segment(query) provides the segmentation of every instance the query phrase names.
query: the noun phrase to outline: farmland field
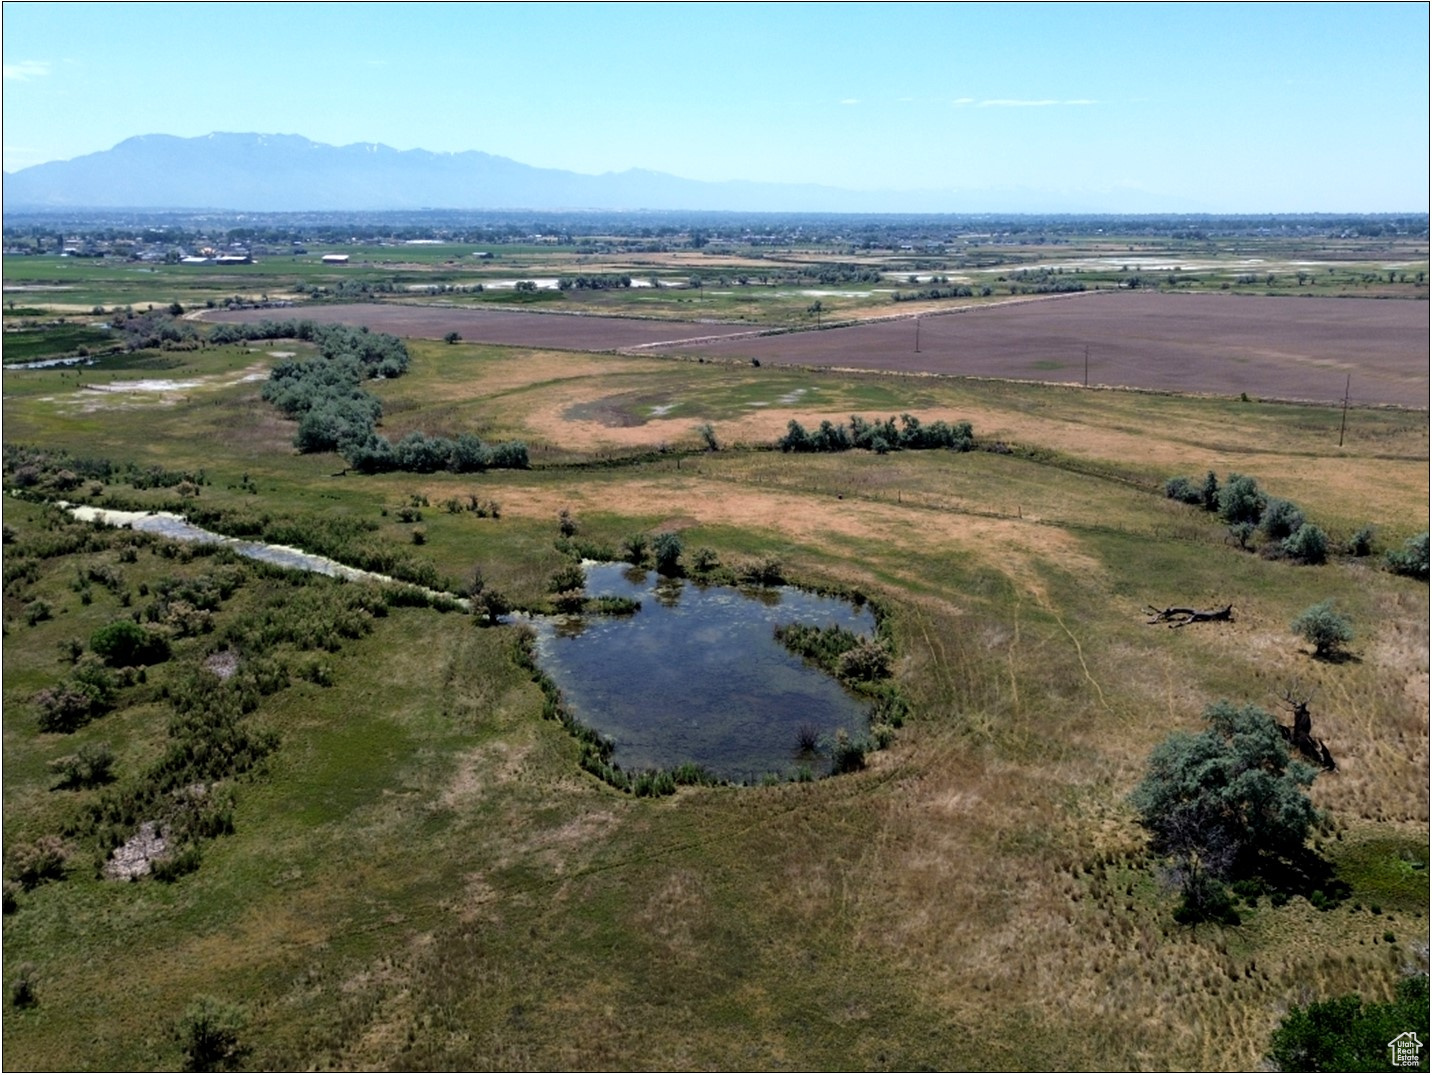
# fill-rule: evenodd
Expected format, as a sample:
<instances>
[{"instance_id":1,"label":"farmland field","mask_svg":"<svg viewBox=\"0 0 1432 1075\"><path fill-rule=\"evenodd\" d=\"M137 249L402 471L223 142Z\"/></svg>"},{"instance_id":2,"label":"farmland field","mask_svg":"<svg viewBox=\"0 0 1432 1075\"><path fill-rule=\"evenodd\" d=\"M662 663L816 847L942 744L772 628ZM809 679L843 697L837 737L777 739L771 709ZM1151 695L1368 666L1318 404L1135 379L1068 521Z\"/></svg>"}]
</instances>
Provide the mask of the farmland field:
<instances>
[{"instance_id":1,"label":"farmland field","mask_svg":"<svg viewBox=\"0 0 1432 1075\"><path fill-rule=\"evenodd\" d=\"M714 323L691 324L618 318L373 304L314 308L303 315L433 340L457 331L466 340L522 346L598 351L640 348L766 363L1078 383L1084 380L1084 350L1089 349L1089 385L1325 402L1340 401L1351 374L1357 402L1420 407L1429 399L1428 305L1369 299L1296 299L1208 295L1088 294L1015 300L919 318L919 353L913 315L823 330L762 335L748 327ZM212 321L257 321L274 318L273 311L251 310L207 315Z\"/></svg>"},{"instance_id":2,"label":"farmland field","mask_svg":"<svg viewBox=\"0 0 1432 1075\"><path fill-rule=\"evenodd\" d=\"M313 340L209 341L210 320L180 320L197 334L72 368L5 372L4 815L6 992L22 972L36 1003L4 1005L6 1062L14 1069L164 1070L180 1066L176 1021L206 995L242 1013L243 1065L266 1069L1257 1069L1288 1006L1354 992L1379 1001L1427 961L1429 589L1387 561L1429 527L1426 301L1149 293L1120 290L922 315L917 356L912 319L694 344L751 326L368 303L234 311L213 320L334 319L407 338L408 371L362 384L381 407L378 434L523 443L527 468L362 472L336 451L297 452L297 424L262 396L269 370L319 353ZM641 797L594 776L523 655L523 615L552 613L562 571L662 533L678 535L692 588L700 549L732 580L762 568L806 588L867 597L878 607L906 717L857 771L822 779L687 787ZM1222 698L1288 717L1284 694L1311 699L1314 727L1338 761L1309 790L1319 810L1305 876L1240 892L1236 920L1180 924L1178 886L1129 805L1154 747ZM493 624L406 590L286 573L209 551L77 523L52 507L55 499L200 516L211 530L300 546L456 593L495 589L517 610ZM1261 531L1239 535L1215 514L1165 495L1166 478L1251 475L1266 498L1290 500L1328 539L1327 563L1301 564ZM900 416L973 426L969 450L776 451L789 428ZM195 854L161 878L114 881L111 852L160 815L202 829ZM1354 625L1346 655L1321 660L1289 624L1327 599ZM117 621L137 622L166 645L138 669L99 668ZM109 678L105 705L72 728L53 723L58 698ZM1150 621L1148 607L1229 605L1233 619L1173 629ZM103 746L113 758L108 781L68 775ZM1091 381L1157 392L1085 391L1080 383L1088 343ZM104 295L101 267L85 266L90 293ZM1351 372L1353 407L1334 407Z\"/></svg>"}]
</instances>

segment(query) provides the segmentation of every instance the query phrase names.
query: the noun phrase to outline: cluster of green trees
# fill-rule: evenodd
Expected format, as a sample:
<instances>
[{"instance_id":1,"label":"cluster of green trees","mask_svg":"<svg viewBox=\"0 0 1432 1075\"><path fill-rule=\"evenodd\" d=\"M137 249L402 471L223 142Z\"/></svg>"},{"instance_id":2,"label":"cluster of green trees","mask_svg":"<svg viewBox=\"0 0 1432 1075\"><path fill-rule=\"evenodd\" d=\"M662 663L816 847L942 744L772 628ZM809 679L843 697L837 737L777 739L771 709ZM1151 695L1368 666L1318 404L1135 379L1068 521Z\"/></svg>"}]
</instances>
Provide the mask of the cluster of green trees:
<instances>
[{"instance_id":1,"label":"cluster of green trees","mask_svg":"<svg viewBox=\"0 0 1432 1075\"><path fill-rule=\"evenodd\" d=\"M558 278L559 290L609 290L629 288L632 286L632 276L625 274L592 274Z\"/></svg>"},{"instance_id":2,"label":"cluster of green trees","mask_svg":"<svg viewBox=\"0 0 1432 1075\"><path fill-rule=\"evenodd\" d=\"M978 291L968 285L952 285L950 286L936 286L910 291L895 291L892 295L892 301L897 302L973 297L977 293L983 297L987 297L992 294L992 288L983 285Z\"/></svg>"},{"instance_id":3,"label":"cluster of green trees","mask_svg":"<svg viewBox=\"0 0 1432 1075\"><path fill-rule=\"evenodd\" d=\"M848 427L823 420L815 433L810 433L793 418L788 424L787 433L776 442L782 452L839 452L855 449L864 449L883 454L891 451L945 449L964 452L975 447L971 423L963 421L952 424L939 420L925 425L912 415L901 414L898 426L895 418L871 422L859 416L852 416Z\"/></svg>"},{"instance_id":4,"label":"cluster of green trees","mask_svg":"<svg viewBox=\"0 0 1432 1075\"><path fill-rule=\"evenodd\" d=\"M462 434L453 439L427 435L419 431L412 431L395 444L373 431L361 442L351 443L340 449L351 467L363 473L394 471L425 473L444 471L455 473L473 473L493 469L526 469L529 465L528 449L523 441L485 442L473 434Z\"/></svg>"},{"instance_id":5,"label":"cluster of green trees","mask_svg":"<svg viewBox=\"0 0 1432 1075\"><path fill-rule=\"evenodd\" d=\"M1260 533L1263 537L1262 552L1268 556L1280 556L1306 564L1320 564L1326 560L1330 545L1325 531L1307 521L1301 509L1293 502L1267 495L1254 478L1231 472L1221 485L1214 471L1209 471L1201 483L1183 476L1167 479L1164 492L1169 498L1197 506L1215 514L1228 525L1230 534L1238 540L1240 547L1249 549L1251 540Z\"/></svg>"},{"instance_id":6,"label":"cluster of green trees","mask_svg":"<svg viewBox=\"0 0 1432 1075\"><path fill-rule=\"evenodd\" d=\"M1389 1043L1410 1032L1418 1036L1419 1052L1427 1046L1429 1038L1429 986L1426 972L1401 978L1391 1002L1366 1002L1354 994L1291 1008L1273 1035L1268 1057L1278 1070L1308 1072L1377 1071L1393 1067ZM1425 1070L1426 1057L1419 1057L1421 1064L1408 1070Z\"/></svg>"},{"instance_id":7,"label":"cluster of green trees","mask_svg":"<svg viewBox=\"0 0 1432 1075\"><path fill-rule=\"evenodd\" d=\"M381 402L364 389L366 379L401 376L410 362L406 347L398 337L340 325L320 325L309 321L263 322L252 325L219 327L239 330L239 339L298 338L317 343L321 358L283 360L274 367L263 391L263 397L299 423L294 445L303 453L337 451L343 455L351 467L366 474L386 471L470 473L503 468L527 468L527 446L520 441L486 443L470 433L451 439L412 432L394 444L374 429L382 413Z\"/></svg>"}]
</instances>

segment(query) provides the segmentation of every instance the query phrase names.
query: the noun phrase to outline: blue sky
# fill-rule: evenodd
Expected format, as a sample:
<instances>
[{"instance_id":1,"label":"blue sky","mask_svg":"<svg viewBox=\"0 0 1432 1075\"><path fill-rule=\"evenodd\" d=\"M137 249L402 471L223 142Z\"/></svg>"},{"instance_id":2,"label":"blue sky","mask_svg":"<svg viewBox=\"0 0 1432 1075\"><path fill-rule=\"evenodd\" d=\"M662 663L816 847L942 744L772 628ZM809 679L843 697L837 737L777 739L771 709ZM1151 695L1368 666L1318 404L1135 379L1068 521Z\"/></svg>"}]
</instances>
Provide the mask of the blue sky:
<instances>
[{"instance_id":1,"label":"blue sky","mask_svg":"<svg viewBox=\"0 0 1432 1075\"><path fill-rule=\"evenodd\" d=\"M6 2L3 9L3 164L5 171L102 150L136 134L202 135L214 131L293 133L327 143L380 142L400 149L481 150L534 165L594 173L641 167L696 179L815 182L844 188L1006 193L1058 207L1085 195L1123 201L1138 211L1427 211L1429 70L1427 4L693 4L74 4Z\"/></svg>"}]
</instances>

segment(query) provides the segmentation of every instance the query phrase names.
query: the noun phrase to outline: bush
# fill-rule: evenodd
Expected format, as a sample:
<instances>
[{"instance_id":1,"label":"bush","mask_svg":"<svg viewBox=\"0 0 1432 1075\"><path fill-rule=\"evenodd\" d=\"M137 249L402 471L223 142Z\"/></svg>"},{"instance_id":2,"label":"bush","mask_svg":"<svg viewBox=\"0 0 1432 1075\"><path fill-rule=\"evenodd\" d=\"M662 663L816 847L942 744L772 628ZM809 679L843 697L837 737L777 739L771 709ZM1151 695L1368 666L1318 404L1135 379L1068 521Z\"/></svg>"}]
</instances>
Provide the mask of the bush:
<instances>
[{"instance_id":1,"label":"bush","mask_svg":"<svg viewBox=\"0 0 1432 1075\"><path fill-rule=\"evenodd\" d=\"M622 544L623 556L626 561L637 566L645 565L649 544L647 535L639 533L627 537Z\"/></svg>"},{"instance_id":2,"label":"bush","mask_svg":"<svg viewBox=\"0 0 1432 1075\"><path fill-rule=\"evenodd\" d=\"M697 433L701 438L707 451L712 452L720 451L720 445L713 426L707 423L697 427Z\"/></svg>"},{"instance_id":3,"label":"bush","mask_svg":"<svg viewBox=\"0 0 1432 1075\"><path fill-rule=\"evenodd\" d=\"M694 550L691 559L691 572L698 576L703 576L711 573L720 566L719 556L714 550L708 547L702 546Z\"/></svg>"},{"instance_id":4,"label":"bush","mask_svg":"<svg viewBox=\"0 0 1432 1075\"><path fill-rule=\"evenodd\" d=\"M1167 498L1174 499L1184 503L1201 505L1204 501L1201 488L1185 477L1174 477L1165 481L1164 490Z\"/></svg>"},{"instance_id":5,"label":"bush","mask_svg":"<svg viewBox=\"0 0 1432 1075\"><path fill-rule=\"evenodd\" d=\"M176 1025L175 1034L183 1054L185 1070L202 1072L221 1070L238 1062L245 1052L238 1039L246 1020L241 1008L209 996L200 996L189 1006Z\"/></svg>"},{"instance_id":6,"label":"bush","mask_svg":"<svg viewBox=\"0 0 1432 1075\"><path fill-rule=\"evenodd\" d=\"M60 777L60 787L93 787L108 783L113 779L114 752L107 742L83 745L76 754L64 756L49 763L49 768Z\"/></svg>"},{"instance_id":7,"label":"bush","mask_svg":"<svg viewBox=\"0 0 1432 1075\"><path fill-rule=\"evenodd\" d=\"M1320 564L1326 561L1328 545L1326 534L1318 527L1311 524L1303 523L1288 537L1282 542L1280 549L1283 555L1305 564Z\"/></svg>"},{"instance_id":8,"label":"bush","mask_svg":"<svg viewBox=\"0 0 1432 1075\"><path fill-rule=\"evenodd\" d=\"M36 1006L38 1002L36 987L37 969L33 963L23 962L16 969L16 975L12 980L8 991L10 1003L13 1007L22 1009Z\"/></svg>"},{"instance_id":9,"label":"bush","mask_svg":"<svg viewBox=\"0 0 1432 1075\"><path fill-rule=\"evenodd\" d=\"M14 878L24 890L34 889L44 882L63 878L68 852L62 840L56 836L45 836L31 843L22 844L14 849L12 856Z\"/></svg>"},{"instance_id":10,"label":"bush","mask_svg":"<svg viewBox=\"0 0 1432 1075\"><path fill-rule=\"evenodd\" d=\"M156 631L145 629L131 620L122 618L96 630L90 640L90 649L111 666L120 667L157 664L169 658L170 652L169 642L164 635Z\"/></svg>"},{"instance_id":11,"label":"bush","mask_svg":"<svg viewBox=\"0 0 1432 1075\"><path fill-rule=\"evenodd\" d=\"M1348 619L1335 610L1333 601L1329 599L1308 608L1290 624L1290 629L1314 646L1314 656L1325 659L1337 656L1344 645L1352 640L1354 634Z\"/></svg>"},{"instance_id":12,"label":"bush","mask_svg":"<svg viewBox=\"0 0 1432 1075\"><path fill-rule=\"evenodd\" d=\"M1298 507L1289 501L1278 498L1270 498L1267 502L1260 525L1269 540L1282 540L1292 535L1304 525L1304 516Z\"/></svg>"},{"instance_id":13,"label":"bush","mask_svg":"<svg viewBox=\"0 0 1432 1075\"><path fill-rule=\"evenodd\" d=\"M853 772L864 769L870 744L863 738L853 738L842 728L836 733L831 749L832 774L841 774Z\"/></svg>"},{"instance_id":14,"label":"bush","mask_svg":"<svg viewBox=\"0 0 1432 1075\"><path fill-rule=\"evenodd\" d=\"M583 568L578 564L568 564L555 571L548 582L548 592L556 594L573 591L584 591L586 584L586 577Z\"/></svg>"},{"instance_id":15,"label":"bush","mask_svg":"<svg viewBox=\"0 0 1432 1075\"><path fill-rule=\"evenodd\" d=\"M850 682L869 682L889 677L891 668L891 657L889 651L878 641L863 639L850 649L840 655L835 665L836 676Z\"/></svg>"},{"instance_id":16,"label":"bush","mask_svg":"<svg viewBox=\"0 0 1432 1075\"><path fill-rule=\"evenodd\" d=\"M1352 556L1361 558L1371 554L1374 536L1374 531L1372 527L1364 527L1356 531L1349 540L1347 547L1348 553Z\"/></svg>"},{"instance_id":17,"label":"bush","mask_svg":"<svg viewBox=\"0 0 1432 1075\"><path fill-rule=\"evenodd\" d=\"M657 572L663 575L678 577L681 573L680 559L683 549L681 539L675 532L663 532L655 536L653 544L653 551Z\"/></svg>"},{"instance_id":18,"label":"bush","mask_svg":"<svg viewBox=\"0 0 1432 1075\"><path fill-rule=\"evenodd\" d=\"M1393 573L1426 581L1429 577L1429 534L1426 532L1407 541L1401 550L1390 551L1386 554L1385 561L1388 568Z\"/></svg>"},{"instance_id":19,"label":"bush","mask_svg":"<svg viewBox=\"0 0 1432 1075\"><path fill-rule=\"evenodd\" d=\"M1223 520L1231 524L1251 523L1256 525L1261 517L1266 501L1253 478L1231 473L1227 481L1217 492L1218 513Z\"/></svg>"}]
</instances>

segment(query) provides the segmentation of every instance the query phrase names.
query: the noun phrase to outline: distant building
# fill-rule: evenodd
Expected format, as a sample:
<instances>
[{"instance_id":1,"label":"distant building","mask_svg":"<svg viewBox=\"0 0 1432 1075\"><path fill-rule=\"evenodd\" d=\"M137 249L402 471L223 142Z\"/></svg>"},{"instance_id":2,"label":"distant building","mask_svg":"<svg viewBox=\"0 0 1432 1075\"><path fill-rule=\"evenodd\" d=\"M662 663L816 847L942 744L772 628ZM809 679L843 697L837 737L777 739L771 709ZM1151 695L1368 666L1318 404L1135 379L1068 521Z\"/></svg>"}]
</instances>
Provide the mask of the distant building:
<instances>
[{"instance_id":1,"label":"distant building","mask_svg":"<svg viewBox=\"0 0 1432 1075\"><path fill-rule=\"evenodd\" d=\"M217 264L223 265L252 264L252 257L247 254L230 254L218 256L215 260Z\"/></svg>"},{"instance_id":2,"label":"distant building","mask_svg":"<svg viewBox=\"0 0 1432 1075\"><path fill-rule=\"evenodd\" d=\"M326 264L344 264L348 263L350 255L346 254L329 253L322 256L321 261Z\"/></svg>"}]
</instances>

